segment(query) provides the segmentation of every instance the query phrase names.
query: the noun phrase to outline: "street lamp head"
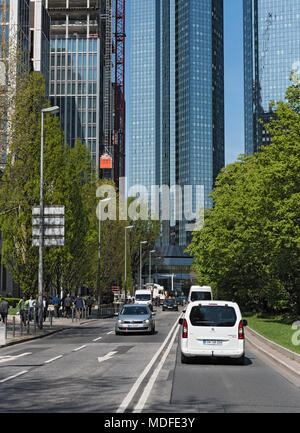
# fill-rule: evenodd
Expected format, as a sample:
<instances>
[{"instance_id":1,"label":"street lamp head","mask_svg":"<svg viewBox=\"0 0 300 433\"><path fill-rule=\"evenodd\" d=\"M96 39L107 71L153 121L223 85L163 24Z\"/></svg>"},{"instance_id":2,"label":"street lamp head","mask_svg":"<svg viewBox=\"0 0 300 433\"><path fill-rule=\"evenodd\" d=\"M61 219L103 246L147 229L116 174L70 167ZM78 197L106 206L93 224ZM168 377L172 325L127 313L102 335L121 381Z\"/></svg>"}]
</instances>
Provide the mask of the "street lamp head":
<instances>
[{"instance_id":1,"label":"street lamp head","mask_svg":"<svg viewBox=\"0 0 300 433\"><path fill-rule=\"evenodd\" d=\"M148 242L146 241L141 241L140 244L146 244Z\"/></svg>"},{"instance_id":2,"label":"street lamp head","mask_svg":"<svg viewBox=\"0 0 300 433\"><path fill-rule=\"evenodd\" d=\"M125 229L132 229L133 227L133 225L129 225L131 226L126 226Z\"/></svg>"},{"instance_id":3,"label":"street lamp head","mask_svg":"<svg viewBox=\"0 0 300 433\"><path fill-rule=\"evenodd\" d=\"M152 253L156 252L156 250L151 250L150 253Z\"/></svg>"},{"instance_id":4,"label":"street lamp head","mask_svg":"<svg viewBox=\"0 0 300 433\"><path fill-rule=\"evenodd\" d=\"M51 107L45 108L41 110L44 113L48 113L55 114L59 112L60 108L58 106L55 106Z\"/></svg>"}]
</instances>

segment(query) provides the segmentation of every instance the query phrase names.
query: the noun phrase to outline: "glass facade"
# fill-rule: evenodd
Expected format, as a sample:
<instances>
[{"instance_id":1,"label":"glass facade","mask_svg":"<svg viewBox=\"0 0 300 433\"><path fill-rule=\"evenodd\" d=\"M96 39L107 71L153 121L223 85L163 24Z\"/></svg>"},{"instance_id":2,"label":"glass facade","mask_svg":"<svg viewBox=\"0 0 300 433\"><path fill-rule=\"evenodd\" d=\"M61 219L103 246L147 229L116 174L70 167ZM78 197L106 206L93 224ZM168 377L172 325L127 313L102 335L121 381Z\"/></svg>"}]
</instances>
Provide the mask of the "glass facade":
<instances>
[{"instance_id":1,"label":"glass facade","mask_svg":"<svg viewBox=\"0 0 300 433\"><path fill-rule=\"evenodd\" d=\"M99 176L100 149L103 145L104 115L103 111L104 77L104 42L103 31L100 17L104 14L103 6L105 2L97 0L60 0L48 0L47 6L51 19L50 87L50 96L52 104L60 106L60 113L61 127L65 135L65 140L72 148L79 138L91 153L91 170Z\"/></svg>"},{"instance_id":2,"label":"glass facade","mask_svg":"<svg viewBox=\"0 0 300 433\"><path fill-rule=\"evenodd\" d=\"M159 142L160 132L159 117L160 91L160 70L159 53L158 49L160 42L160 2L157 0L131 0L131 47L130 70L131 107L130 146L130 161L129 186L140 184L145 186L150 191L151 185L160 184L160 146Z\"/></svg>"},{"instance_id":3,"label":"glass facade","mask_svg":"<svg viewBox=\"0 0 300 433\"><path fill-rule=\"evenodd\" d=\"M272 116L272 111L270 107L270 102L284 99L286 90L290 83L291 71L299 71L300 67L300 0L291 0L283 2L279 0L244 0L244 36L245 114L245 152L250 155L259 150L259 146L268 144L270 139L259 119L266 123Z\"/></svg>"},{"instance_id":4,"label":"glass facade","mask_svg":"<svg viewBox=\"0 0 300 433\"><path fill-rule=\"evenodd\" d=\"M182 186L187 185L193 185L192 202L192 210L196 213L196 185L204 185L204 208L209 208L212 204L209 194L212 190L216 176L224 165L224 69L223 46L223 2L208 0L176 0L176 146L176 167L177 183ZM179 222L178 239L179 245L187 245L191 240L191 232L186 231L186 220Z\"/></svg>"},{"instance_id":5,"label":"glass facade","mask_svg":"<svg viewBox=\"0 0 300 433\"><path fill-rule=\"evenodd\" d=\"M130 186L142 184L151 192L151 185L180 185L183 191L184 184L194 186L193 198L194 213L196 204L195 185L204 185L205 207L211 207L211 201L208 197L212 190L215 178L224 164L224 93L223 40L223 2L218 0L132 0L131 12L131 116L130 159ZM186 231L186 220L175 225L175 220L171 217L170 221L163 221L161 240L162 245L176 244L185 245L191 240ZM170 198L171 216L176 203L172 194Z\"/></svg>"},{"instance_id":6,"label":"glass facade","mask_svg":"<svg viewBox=\"0 0 300 433\"><path fill-rule=\"evenodd\" d=\"M77 38L69 39L61 38L51 39L50 91L50 96L54 105L60 106L60 117L63 129L65 133L65 140L73 147L77 138L80 138L91 152L94 165L96 167L96 145L99 132L99 97L100 93L98 76L99 77L98 65L100 64L100 51L98 46L99 42L99 38Z\"/></svg>"}]
</instances>

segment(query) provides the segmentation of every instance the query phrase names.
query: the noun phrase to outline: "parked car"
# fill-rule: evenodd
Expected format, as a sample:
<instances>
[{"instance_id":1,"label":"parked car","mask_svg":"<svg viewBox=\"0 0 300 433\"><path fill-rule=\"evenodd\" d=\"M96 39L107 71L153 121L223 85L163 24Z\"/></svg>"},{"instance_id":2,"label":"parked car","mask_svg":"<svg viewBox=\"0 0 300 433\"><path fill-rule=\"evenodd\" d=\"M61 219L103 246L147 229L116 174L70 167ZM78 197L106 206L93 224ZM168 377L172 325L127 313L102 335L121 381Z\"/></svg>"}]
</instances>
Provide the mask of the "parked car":
<instances>
[{"instance_id":1,"label":"parked car","mask_svg":"<svg viewBox=\"0 0 300 433\"><path fill-rule=\"evenodd\" d=\"M132 304L128 304L123 306L122 310L115 314L118 316L115 325L115 334L117 335L125 333L135 332L146 332L154 335L155 329L155 322L154 317L156 313L155 312L151 312L149 306L145 305Z\"/></svg>"},{"instance_id":2,"label":"parked car","mask_svg":"<svg viewBox=\"0 0 300 433\"><path fill-rule=\"evenodd\" d=\"M169 310L173 310L178 311L178 304L177 304L175 299L166 299L163 304L162 310L164 311Z\"/></svg>"},{"instance_id":3,"label":"parked car","mask_svg":"<svg viewBox=\"0 0 300 433\"><path fill-rule=\"evenodd\" d=\"M188 304L185 312L185 316L178 321L182 324L181 345L181 363L187 363L191 357L227 357L234 358L238 364L244 364L245 347L244 326L247 326L247 321L243 319L238 304L233 302L221 301L195 301Z\"/></svg>"}]
</instances>

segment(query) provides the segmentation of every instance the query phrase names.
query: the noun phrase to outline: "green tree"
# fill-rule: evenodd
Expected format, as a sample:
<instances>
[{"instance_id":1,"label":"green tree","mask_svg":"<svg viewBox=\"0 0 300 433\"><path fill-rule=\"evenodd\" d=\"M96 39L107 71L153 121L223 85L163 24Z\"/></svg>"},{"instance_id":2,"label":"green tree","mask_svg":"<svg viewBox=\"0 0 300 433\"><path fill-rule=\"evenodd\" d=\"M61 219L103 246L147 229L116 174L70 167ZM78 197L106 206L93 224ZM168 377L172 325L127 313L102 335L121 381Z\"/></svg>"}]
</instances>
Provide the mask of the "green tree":
<instances>
[{"instance_id":1,"label":"green tree","mask_svg":"<svg viewBox=\"0 0 300 433\"><path fill-rule=\"evenodd\" d=\"M250 157L241 156L238 161L225 167L217 179L216 186L212 194L214 205L212 209L206 212L204 229L194 234L189 250L194 255L194 267L197 271L199 278L214 285L218 296L227 299L235 299L246 308L265 310L289 310L296 314L300 313L299 292L299 220L300 148L299 85L289 87L286 96L287 101L273 105L274 117L268 128L273 141L270 145L262 148L260 152Z\"/></svg>"}]
</instances>

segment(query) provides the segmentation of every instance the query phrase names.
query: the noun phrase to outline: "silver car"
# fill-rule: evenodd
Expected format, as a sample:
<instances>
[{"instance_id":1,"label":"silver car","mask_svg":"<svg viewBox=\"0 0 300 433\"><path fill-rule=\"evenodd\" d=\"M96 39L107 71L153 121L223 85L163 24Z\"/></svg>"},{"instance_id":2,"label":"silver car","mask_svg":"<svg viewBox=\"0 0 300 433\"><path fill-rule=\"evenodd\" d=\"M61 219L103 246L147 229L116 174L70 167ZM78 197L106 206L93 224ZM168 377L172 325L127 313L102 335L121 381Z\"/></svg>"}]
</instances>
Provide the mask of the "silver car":
<instances>
[{"instance_id":1,"label":"silver car","mask_svg":"<svg viewBox=\"0 0 300 433\"><path fill-rule=\"evenodd\" d=\"M124 305L122 309L119 314L117 312L117 318L115 326L115 334L118 335L124 333L135 332L147 332L154 335L155 329L155 321L153 317L156 313L151 312L148 306L144 305L130 304L132 305Z\"/></svg>"}]
</instances>

